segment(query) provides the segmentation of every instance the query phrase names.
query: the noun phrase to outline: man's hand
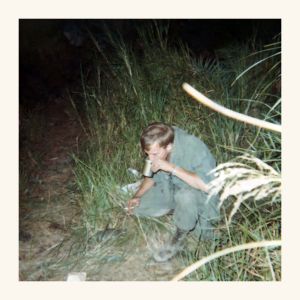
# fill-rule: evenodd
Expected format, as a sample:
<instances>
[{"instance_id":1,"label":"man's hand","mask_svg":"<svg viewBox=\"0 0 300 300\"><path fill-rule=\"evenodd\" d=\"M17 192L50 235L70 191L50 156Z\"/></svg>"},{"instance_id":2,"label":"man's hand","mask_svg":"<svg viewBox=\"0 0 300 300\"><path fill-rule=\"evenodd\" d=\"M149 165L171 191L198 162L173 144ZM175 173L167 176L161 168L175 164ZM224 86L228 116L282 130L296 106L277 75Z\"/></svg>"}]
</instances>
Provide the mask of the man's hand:
<instances>
[{"instance_id":1,"label":"man's hand","mask_svg":"<svg viewBox=\"0 0 300 300\"><path fill-rule=\"evenodd\" d=\"M174 169L174 165L169 162L170 161L160 159L156 159L152 161L152 166L151 168L154 173L158 171L159 170L165 171L166 172L170 172Z\"/></svg>"},{"instance_id":2,"label":"man's hand","mask_svg":"<svg viewBox=\"0 0 300 300\"><path fill-rule=\"evenodd\" d=\"M131 215L133 211L134 208L138 206L139 206L140 202L140 198L132 198L132 199L128 201L128 214Z\"/></svg>"}]
</instances>

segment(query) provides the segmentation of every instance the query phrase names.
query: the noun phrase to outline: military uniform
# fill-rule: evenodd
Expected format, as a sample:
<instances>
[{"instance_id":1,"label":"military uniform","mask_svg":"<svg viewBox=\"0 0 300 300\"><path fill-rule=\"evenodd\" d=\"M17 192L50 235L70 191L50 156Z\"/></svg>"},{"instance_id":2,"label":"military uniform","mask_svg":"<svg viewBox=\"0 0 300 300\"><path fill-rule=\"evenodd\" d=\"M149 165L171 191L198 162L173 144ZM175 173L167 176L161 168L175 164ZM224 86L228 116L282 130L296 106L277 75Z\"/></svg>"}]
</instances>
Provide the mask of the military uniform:
<instances>
[{"instance_id":1,"label":"military uniform","mask_svg":"<svg viewBox=\"0 0 300 300\"><path fill-rule=\"evenodd\" d=\"M207 201L207 193L192 187L177 177L163 171L159 171L152 176L155 183L141 198L140 205L134 209L134 214L138 216L145 216L158 217L174 211L173 217L175 225L180 229L186 231L193 231L203 239L209 239L213 238L213 223L218 220L219 216L218 203L218 198L215 197ZM208 148L201 140L179 128L173 126L175 133L173 147L171 153L170 162L184 169L195 173L207 184L212 178L207 173L217 166L215 160Z\"/></svg>"}]
</instances>

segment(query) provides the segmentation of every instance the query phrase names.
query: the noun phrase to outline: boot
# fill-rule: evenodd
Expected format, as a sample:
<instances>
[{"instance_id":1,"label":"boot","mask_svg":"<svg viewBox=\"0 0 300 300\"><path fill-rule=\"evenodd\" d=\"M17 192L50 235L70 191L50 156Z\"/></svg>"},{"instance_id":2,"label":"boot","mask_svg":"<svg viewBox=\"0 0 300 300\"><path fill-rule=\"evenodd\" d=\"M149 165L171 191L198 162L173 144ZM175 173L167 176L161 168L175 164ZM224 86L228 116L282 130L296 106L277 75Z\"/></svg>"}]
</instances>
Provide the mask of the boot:
<instances>
[{"instance_id":1,"label":"boot","mask_svg":"<svg viewBox=\"0 0 300 300\"><path fill-rule=\"evenodd\" d=\"M176 231L175 235L173 237L170 242L161 249L160 249L155 253L154 254L154 259L158 262L164 262L170 259L176 255L181 248L183 242L189 232L177 228Z\"/></svg>"}]
</instances>

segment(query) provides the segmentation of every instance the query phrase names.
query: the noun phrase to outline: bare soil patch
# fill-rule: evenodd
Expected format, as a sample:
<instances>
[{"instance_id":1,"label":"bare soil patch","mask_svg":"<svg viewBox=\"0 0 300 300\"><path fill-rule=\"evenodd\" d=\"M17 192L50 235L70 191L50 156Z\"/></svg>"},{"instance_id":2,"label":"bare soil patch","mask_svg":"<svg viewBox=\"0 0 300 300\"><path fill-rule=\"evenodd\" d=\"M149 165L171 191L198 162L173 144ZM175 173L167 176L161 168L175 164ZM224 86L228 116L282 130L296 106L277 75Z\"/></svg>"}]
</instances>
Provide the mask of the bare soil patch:
<instances>
[{"instance_id":1,"label":"bare soil patch","mask_svg":"<svg viewBox=\"0 0 300 300\"><path fill-rule=\"evenodd\" d=\"M43 113L45 117L45 126L42 138L32 145L33 150L20 154L21 159L27 158L31 163L30 173L28 180L28 186L25 194L20 191L20 202L19 221L20 225L19 236L19 256L20 280L42 280L49 279L49 274L45 273L46 267L42 265L47 259L50 250L64 240L70 237L70 227L78 221L79 214L79 210L76 204L78 195L73 191L74 177L72 170L72 160L70 154L77 151L79 143L83 136L82 130L76 119L71 117L68 104L58 99L46 107ZM39 156L39 161L35 160L35 156Z\"/></svg>"}]
</instances>

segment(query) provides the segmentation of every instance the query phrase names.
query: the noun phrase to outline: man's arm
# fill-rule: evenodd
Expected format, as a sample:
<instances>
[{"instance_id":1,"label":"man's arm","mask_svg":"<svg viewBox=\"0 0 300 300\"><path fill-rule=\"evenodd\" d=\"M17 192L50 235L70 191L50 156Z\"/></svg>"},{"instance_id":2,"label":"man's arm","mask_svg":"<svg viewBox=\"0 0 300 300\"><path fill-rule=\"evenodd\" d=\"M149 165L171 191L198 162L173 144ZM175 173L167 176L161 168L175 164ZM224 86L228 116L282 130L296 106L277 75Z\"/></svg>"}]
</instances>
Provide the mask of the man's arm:
<instances>
[{"instance_id":1,"label":"man's arm","mask_svg":"<svg viewBox=\"0 0 300 300\"><path fill-rule=\"evenodd\" d=\"M144 179L138 190L135 194L133 198L138 198L142 197L145 193L147 191L154 185L154 180L148 177L144 177Z\"/></svg>"},{"instance_id":2,"label":"man's arm","mask_svg":"<svg viewBox=\"0 0 300 300\"><path fill-rule=\"evenodd\" d=\"M194 188L201 190L207 193L208 191L208 187L206 183L195 173L188 171L182 168L178 167L173 164L172 163L173 167L171 171L170 171L174 177L174 175L176 176Z\"/></svg>"},{"instance_id":3,"label":"man's arm","mask_svg":"<svg viewBox=\"0 0 300 300\"><path fill-rule=\"evenodd\" d=\"M159 160L154 161L152 165L152 171L155 172L158 170L162 170L166 172L172 173L173 176L176 176L194 188L201 190L207 193L208 191L208 187L206 183L195 173L189 171L175 165L165 160L157 159Z\"/></svg>"},{"instance_id":4,"label":"man's arm","mask_svg":"<svg viewBox=\"0 0 300 300\"><path fill-rule=\"evenodd\" d=\"M135 194L133 198L128 201L128 214L131 214L134 207L138 206L140 203L140 199L154 184L155 183L153 179L146 177L144 177L144 179L141 185L138 190Z\"/></svg>"}]
</instances>

